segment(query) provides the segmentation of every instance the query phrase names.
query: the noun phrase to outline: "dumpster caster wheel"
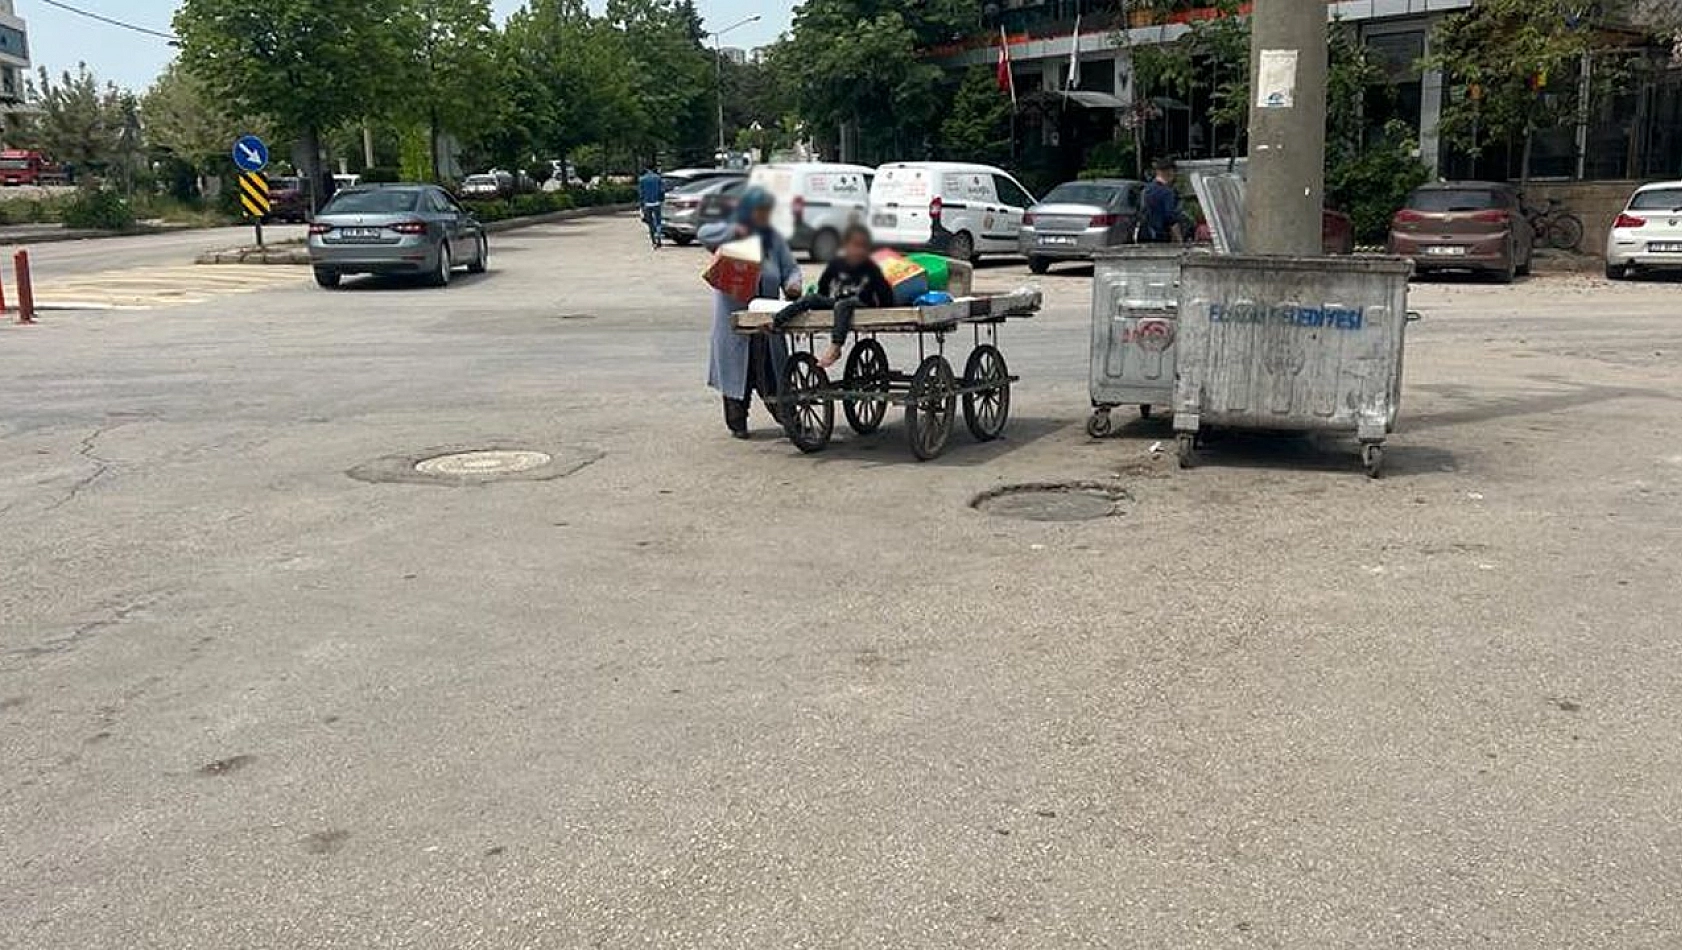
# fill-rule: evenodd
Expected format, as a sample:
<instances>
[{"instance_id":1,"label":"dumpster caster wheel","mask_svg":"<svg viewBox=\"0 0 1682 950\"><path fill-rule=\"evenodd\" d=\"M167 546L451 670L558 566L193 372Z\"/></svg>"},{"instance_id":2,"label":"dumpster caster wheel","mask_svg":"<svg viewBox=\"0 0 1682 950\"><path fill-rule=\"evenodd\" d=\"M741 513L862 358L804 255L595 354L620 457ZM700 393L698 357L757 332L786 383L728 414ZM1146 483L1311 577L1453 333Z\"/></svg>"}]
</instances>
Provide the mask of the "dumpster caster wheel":
<instances>
[{"instance_id":1,"label":"dumpster caster wheel","mask_svg":"<svg viewBox=\"0 0 1682 950\"><path fill-rule=\"evenodd\" d=\"M1383 461L1383 446L1378 444L1362 446L1362 463L1369 478L1376 479L1381 477Z\"/></svg>"},{"instance_id":2,"label":"dumpster caster wheel","mask_svg":"<svg viewBox=\"0 0 1682 950\"><path fill-rule=\"evenodd\" d=\"M1179 466L1183 469L1190 469L1195 467L1197 463L1197 438L1195 434L1183 433L1177 437L1177 452Z\"/></svg>"},{"instance_id":3,"label":"dumpster caster wheel","mask_svg":"<svg viewBox=\"0 0 1682 950\"><path fill-rule=\"evenodd\" d=\"M828 394L830 383L826 373L809 353L799 353L791 357L786 366L782 383L782 422L788 438L803 453L809 454L821 451L829 444L834 429L834 403Z\"/></svg>"},{"instance_id":4,"label":"dumpster caster wheel","mask_svg":"<svg viewBox=\"0 0 1682 950\"><path fill-rule=\"evenodd\" d=\"M1099 408L1089 419L1086 426L1087 435L1095 440L1108 438L1113 432L1113 422L1111 416L1111 410L1107 408Z\"/></svg>"},{"instance_id":5,"label":"dumpster caster wheel","mask_svg":"<svg viewBox=\"0 0 1682 950\"><path fill-rule=\"evenodd\" d=\"M1140 418L1144 420L1150 420L1153 416L1154 407L1149 404L1139 405L1138 410Z\"/></svg>"}]
</instances>

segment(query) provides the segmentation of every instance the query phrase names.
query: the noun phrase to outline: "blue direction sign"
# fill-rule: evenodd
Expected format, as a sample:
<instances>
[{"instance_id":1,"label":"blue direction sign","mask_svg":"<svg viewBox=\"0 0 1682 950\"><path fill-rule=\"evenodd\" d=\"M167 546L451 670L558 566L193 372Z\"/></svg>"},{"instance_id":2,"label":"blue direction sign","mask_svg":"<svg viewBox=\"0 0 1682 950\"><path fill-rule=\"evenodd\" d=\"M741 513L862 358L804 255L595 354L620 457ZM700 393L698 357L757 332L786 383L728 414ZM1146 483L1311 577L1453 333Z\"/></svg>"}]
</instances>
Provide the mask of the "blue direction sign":
<instances>
[{"instance_id":1,"label":"blue direction sign","mask_svg":"<svg viewBox=\"0 0 1682 950\"><path fill-rule=\"evenodd\" d=\"M270 157L269 149L261 139L254 135L244 135L234 144L232 155L234 163L240 170L250 173L260 172L268 165Z\"/></svg>"}]
</instances>

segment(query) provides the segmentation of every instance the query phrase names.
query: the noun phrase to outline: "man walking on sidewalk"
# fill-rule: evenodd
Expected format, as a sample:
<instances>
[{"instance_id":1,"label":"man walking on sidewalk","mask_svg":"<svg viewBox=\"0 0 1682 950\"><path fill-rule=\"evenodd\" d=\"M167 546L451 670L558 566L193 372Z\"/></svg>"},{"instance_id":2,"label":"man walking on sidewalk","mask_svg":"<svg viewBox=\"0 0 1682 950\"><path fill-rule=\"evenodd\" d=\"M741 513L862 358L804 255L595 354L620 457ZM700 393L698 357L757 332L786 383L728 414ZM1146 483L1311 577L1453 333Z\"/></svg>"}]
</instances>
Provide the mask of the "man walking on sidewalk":
<instances>
[{"instance_id":1,"label":"man walking on sidewalk","mask_svg":"<svg viewBox=\"0 0 1682 950\"><path fill-rule=\"evenodd\" d=\"M656 168L650 166L639 179L638 188L643 220L648 227L652 246L658 250L662 245L662 208L665 195L664 182Z\"/></svg>"}]
</instances>

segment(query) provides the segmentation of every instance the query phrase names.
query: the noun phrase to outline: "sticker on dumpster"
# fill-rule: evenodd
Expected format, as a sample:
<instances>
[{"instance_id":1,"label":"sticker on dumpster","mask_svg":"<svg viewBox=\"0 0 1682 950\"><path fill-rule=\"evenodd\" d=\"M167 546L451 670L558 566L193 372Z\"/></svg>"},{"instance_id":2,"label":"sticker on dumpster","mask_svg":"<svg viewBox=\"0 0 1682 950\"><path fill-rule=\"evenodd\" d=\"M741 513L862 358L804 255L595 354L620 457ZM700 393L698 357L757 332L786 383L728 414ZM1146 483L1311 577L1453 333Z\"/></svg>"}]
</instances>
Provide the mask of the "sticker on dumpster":
<instances>
[{"instance_id":1,"label":"sticker on dumpster","mask_svg":"<svg viewBox=\"0 0 1682 950\"><path fill-rule=\"evenodd\" d=\"M1210 303L1209 318L1212 323L1253 324L1273 324L1311 328L1328 328L1350 331L1359 331L1365 327L1365 311L1358 308L1336 307L1308 307L1290 304L1274 305L1251 303L1226 304Z\"/></svg>"},{"instance_id":2,"label":"sticker on dumpster","mask_svg":"<svg viewBox=\"0 0 1682 950\"><path fill-rule=\"evenodd\" d=\"M1134 343L1142 349L1151 352L1164 352L1173 344L1175 333L1173 322L1163 319L1141 319L1126 335L1126 342Z\"/></svg>"}]
</instances>

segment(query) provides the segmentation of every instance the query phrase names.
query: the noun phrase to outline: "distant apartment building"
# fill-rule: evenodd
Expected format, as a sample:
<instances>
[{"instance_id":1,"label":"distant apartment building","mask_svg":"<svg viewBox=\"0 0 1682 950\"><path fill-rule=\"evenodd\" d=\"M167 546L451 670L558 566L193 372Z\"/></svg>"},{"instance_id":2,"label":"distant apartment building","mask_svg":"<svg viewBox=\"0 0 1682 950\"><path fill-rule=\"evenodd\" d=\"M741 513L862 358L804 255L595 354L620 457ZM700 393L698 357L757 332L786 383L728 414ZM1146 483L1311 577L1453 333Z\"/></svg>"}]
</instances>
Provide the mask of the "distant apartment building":
<instances>
[{"instance_id":1,"label":"distant apartment building","mask_svg":"<svg viewBox=\"0 0 1682 950\"><path fill-rule=\"evenodd\" d=\"M30 67L30 53L26 22L16 15L13 0L0 0L0 112L24 103L26 96L27 78Z\"/></svg>"},{"instance_id":2,"label":"distant apartment building","mask_svg":"<svg viewBox=\"0 0 1682 950\"><path fill-rule=\"evenodd\" d=\"M1007 47L1020 103L1016 134L1025 156L1037 153L1067 174L1077 170L1087 150L1122 135L1123 124L1144 122L1144 146L1148 154L1198 158L1222 157L1234 150L1233 131L1210 124L1207 88L1183 100L1159 90L1135 89L1132 60L1135 49L1177 41L1209 10L1190 0L1172 16L1151 15L1124 0L987 0L981 6L982 31L971 40L935 52L951 68L995 65L1001 43ZM1517 155L1458 156L1438 135L1438 121L1451 97L1466 95L1439 72L1419 68L1431 50L1433 29L1446 17L1471 8L1476 0L1326 0L1327 16L1348 25L1376 58L1384 71L1382 95L1371 95L1364 114L1368 128L1379 131L1393 120L1402 120L1418 140L1421 159L1437 173L1519 177ZM1633 89L1576 125L1537 135L1529 172L1532 177L1568 179L1616 178L1678 173L1682 155L1682 73L1672 65L1640 89ZM1649 29L1682 19L1682 0L1641 0L1637 25Z\"/></svg>"},{"instance_id":3,"label":"distant apartment building","mask_svg":"<svg viewBox=\"0 0 1682 950\"><path fill-rule=\"evenodd\" d=\"M718 54L727 61L738 66L746 64L749 60L749 55L748 51L741 48L731 47L719 49Z\"/></svg>"}]
</instances>

